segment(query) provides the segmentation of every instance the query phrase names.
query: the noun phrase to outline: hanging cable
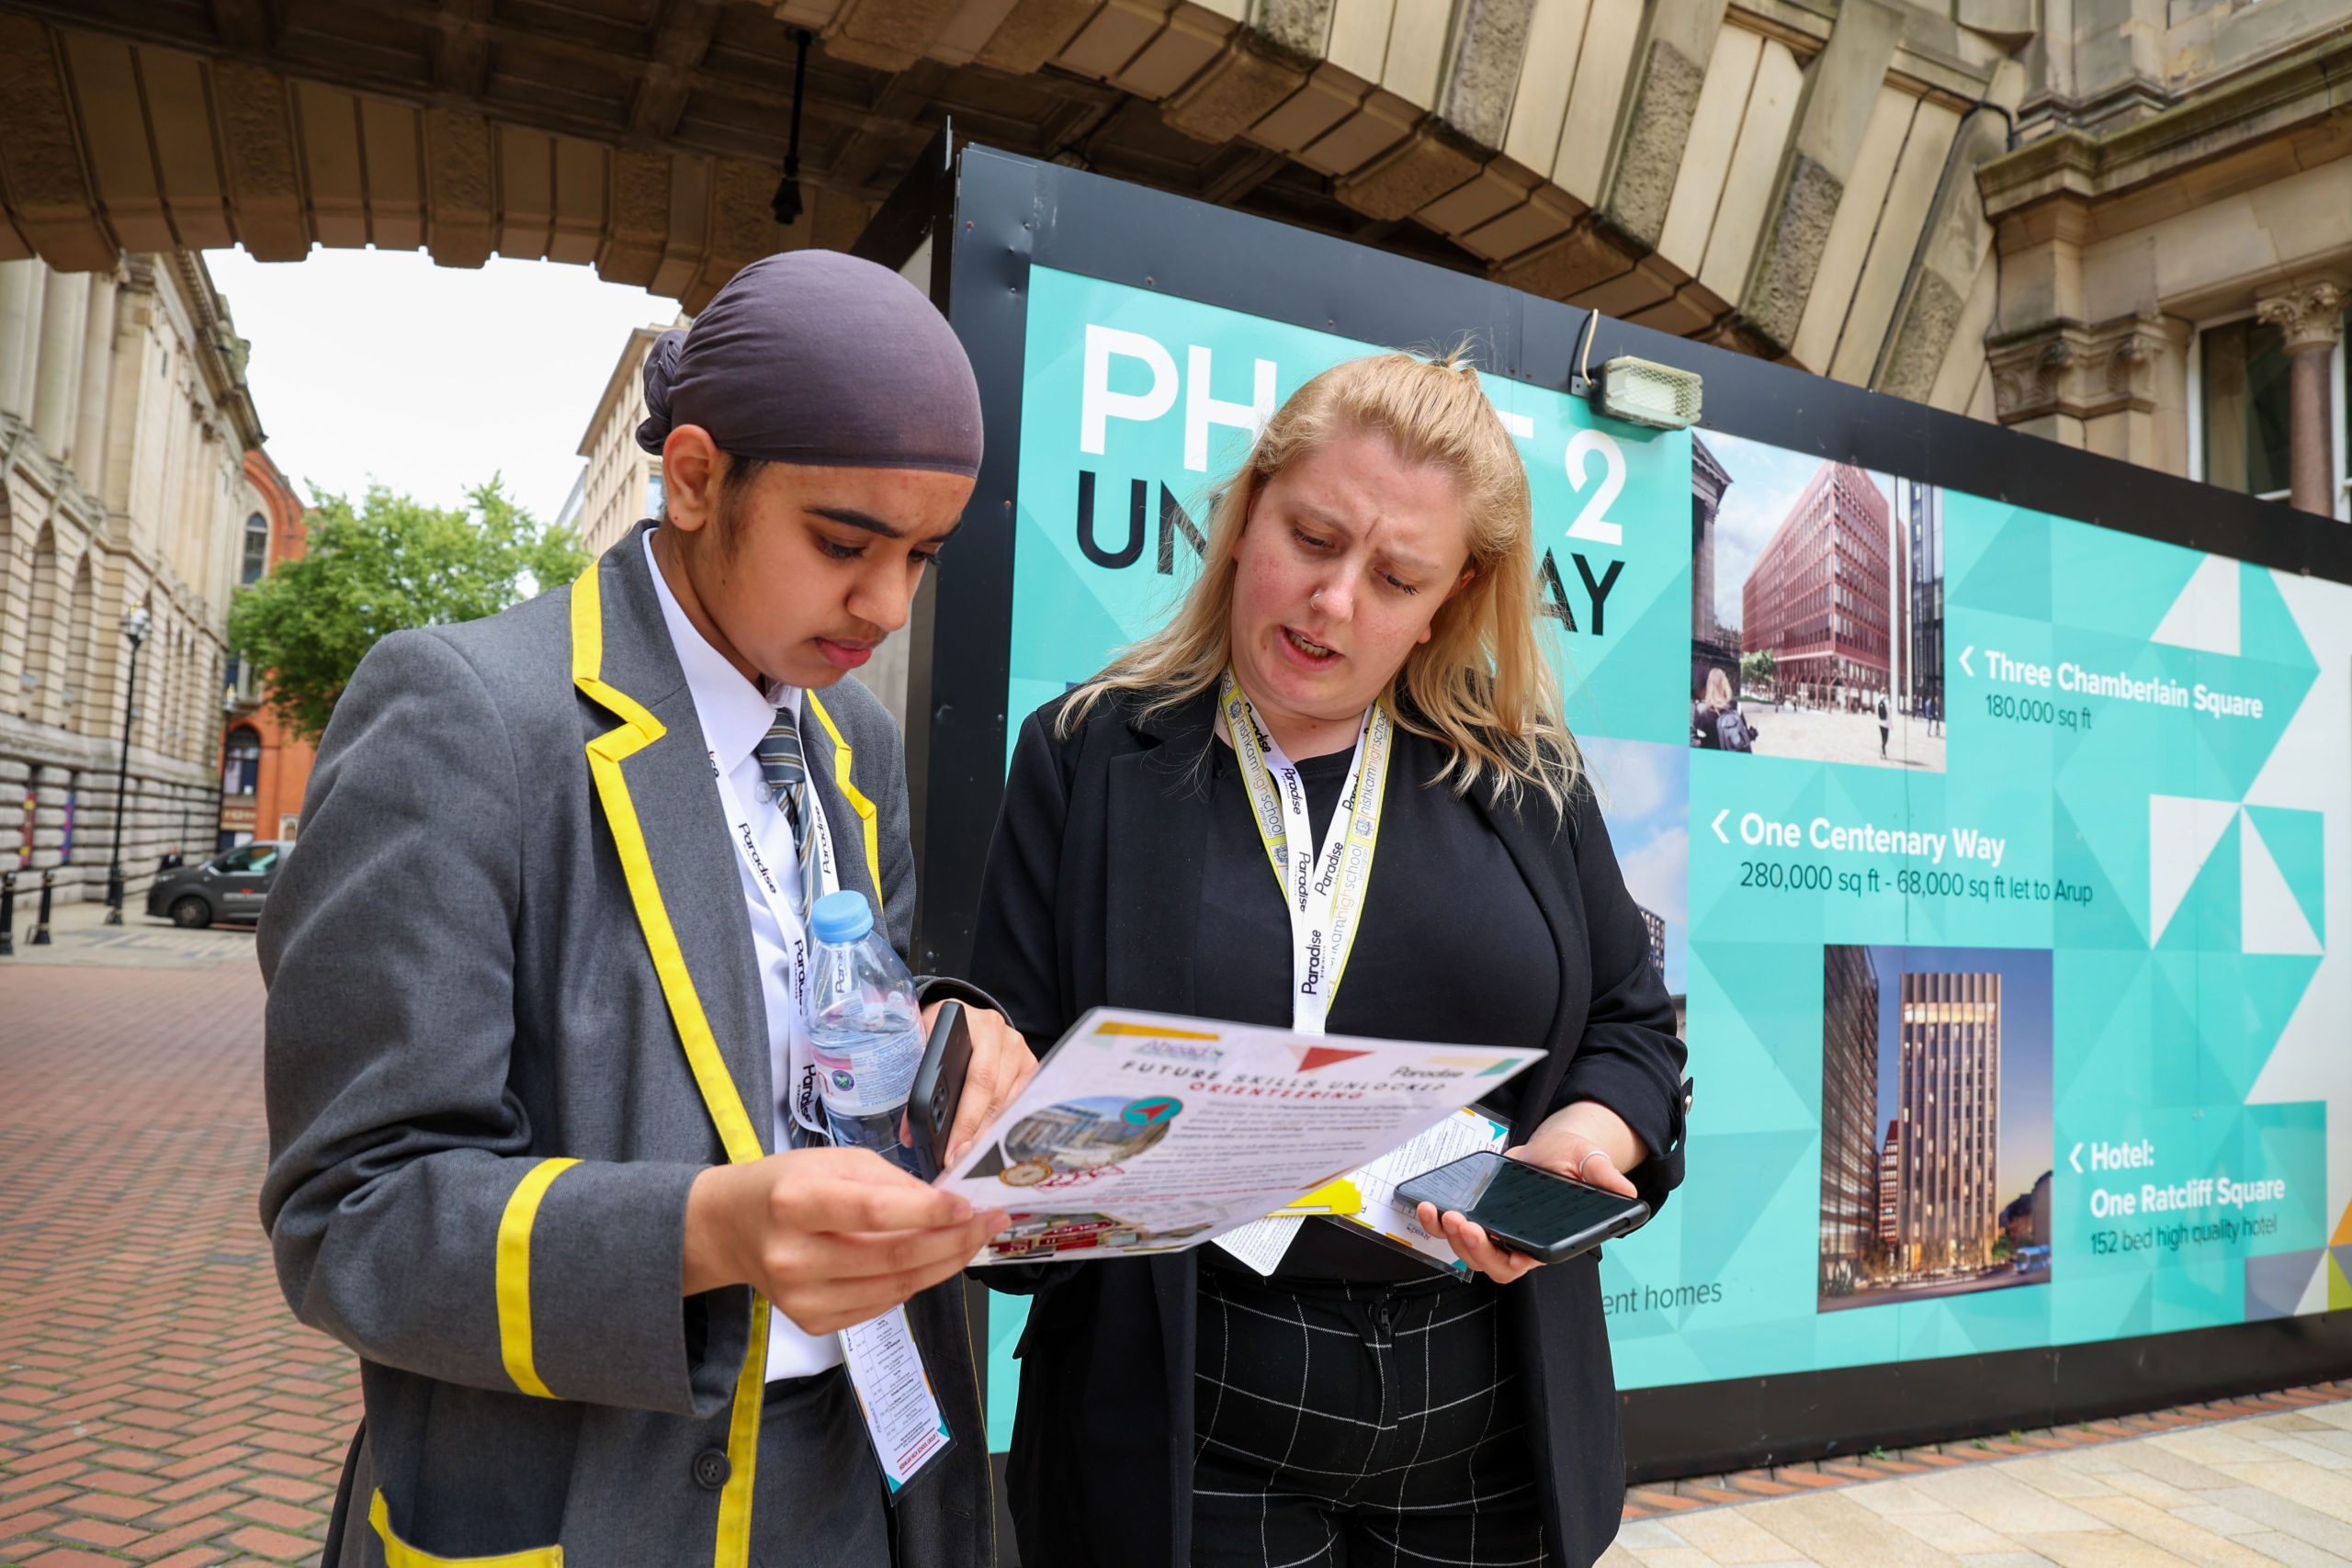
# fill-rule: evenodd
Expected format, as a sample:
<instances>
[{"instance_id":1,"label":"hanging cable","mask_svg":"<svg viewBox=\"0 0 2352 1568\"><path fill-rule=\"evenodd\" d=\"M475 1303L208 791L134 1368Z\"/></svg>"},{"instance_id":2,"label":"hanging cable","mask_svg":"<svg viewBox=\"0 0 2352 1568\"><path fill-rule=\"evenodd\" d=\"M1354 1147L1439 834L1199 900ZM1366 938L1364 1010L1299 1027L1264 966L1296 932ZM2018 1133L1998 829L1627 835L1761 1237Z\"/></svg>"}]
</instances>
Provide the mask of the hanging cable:
<instances>
[{"instance_id":1,"label":"hanging cable","mask_svg":"<svg viewBox=\"0 0 2352 1568\"><path fill-rule=\"evenodd\" d=\"M1589 356L1594 332L1601 314L1596 310L1589 310L1580 335L1580 345L1572 389L1582 389L1589 396L1591 384L1589 368Z\"/></svg>"},{"instance_id":2,"label":"hanging cable","mask_svg":"<svg viewBox=\"0 0 2352 1568\"><path fill-rule=\"evenodd\" d=\"M796 223L803 213L803 202L798 182L800 133L808 53L814 36L806 28L794 28L791 35L797 48L788 141L781 181L772 199L771 211L777 224L787 227Z\"/></svg>"}]
</instances>

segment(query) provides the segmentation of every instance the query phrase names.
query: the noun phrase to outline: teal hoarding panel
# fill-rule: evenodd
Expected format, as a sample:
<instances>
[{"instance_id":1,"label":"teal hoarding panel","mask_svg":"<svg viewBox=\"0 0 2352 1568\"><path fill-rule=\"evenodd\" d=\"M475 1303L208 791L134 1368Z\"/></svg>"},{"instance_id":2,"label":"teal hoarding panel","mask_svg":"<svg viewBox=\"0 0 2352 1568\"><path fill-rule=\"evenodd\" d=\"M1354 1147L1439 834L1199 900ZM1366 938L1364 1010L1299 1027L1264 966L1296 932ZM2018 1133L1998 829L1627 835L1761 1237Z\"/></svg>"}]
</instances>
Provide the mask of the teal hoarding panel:
<instances>
[{"instance_id":1,"label":"teal hoarding panel","mask_svg":"<svg viewBox=\"0 0 2352 1568\"><path fill-rule=\"evenodd\" d=\"M1711 432L1659 434L1604 420L1570 396L1491 377L1486 386L1529 464L1551 644L1633 895L1658 921L1668 988L1683 998L1697 1098L1681 1194L1601 1266L1618 1381L1632 1389L2080 1343L2352 1305L2327 1249L2352 1243L2352 1160L2332 1102L2352 1096L2352 970L2331 946L2352 884L2352 590ZM1215 491L1243 457L1258 421L1317 371L1377 346L1039 265L1029 276L1007 730L1166 616L1193 576ZM994 1300L990 1387L1010 1389L1022 1302ZM991 1400L991 1448L1009 1435L1011 1399Z\"/></svg>"}]
</instances>

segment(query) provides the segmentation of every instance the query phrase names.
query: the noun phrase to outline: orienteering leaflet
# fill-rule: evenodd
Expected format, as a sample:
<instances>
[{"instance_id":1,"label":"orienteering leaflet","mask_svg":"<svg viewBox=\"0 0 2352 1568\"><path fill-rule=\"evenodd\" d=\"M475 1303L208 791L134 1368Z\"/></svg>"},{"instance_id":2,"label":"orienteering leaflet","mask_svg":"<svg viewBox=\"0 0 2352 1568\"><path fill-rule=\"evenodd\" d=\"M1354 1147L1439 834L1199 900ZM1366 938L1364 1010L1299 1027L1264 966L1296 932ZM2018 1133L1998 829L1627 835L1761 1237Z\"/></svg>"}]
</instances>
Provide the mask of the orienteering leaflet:
<instances>
[{"instance_id":1,"label":"orienteering leaflet","mask_svg":"<svg viewBox=\"0 0 2352 1568\"><path fill-rule=\"evenodd\" d=\"M939 1184L978 1205L1009 1210L1012 1224L973 1261L987 1264L1103 1258L1182 1250L1246 1224L1411 1141L1498 1088L1543 1052L1320 1035L1124 1010L1098 1009L1085 1015L1046 1057L1035 1077Z\"/></svg>"}]
</instances>

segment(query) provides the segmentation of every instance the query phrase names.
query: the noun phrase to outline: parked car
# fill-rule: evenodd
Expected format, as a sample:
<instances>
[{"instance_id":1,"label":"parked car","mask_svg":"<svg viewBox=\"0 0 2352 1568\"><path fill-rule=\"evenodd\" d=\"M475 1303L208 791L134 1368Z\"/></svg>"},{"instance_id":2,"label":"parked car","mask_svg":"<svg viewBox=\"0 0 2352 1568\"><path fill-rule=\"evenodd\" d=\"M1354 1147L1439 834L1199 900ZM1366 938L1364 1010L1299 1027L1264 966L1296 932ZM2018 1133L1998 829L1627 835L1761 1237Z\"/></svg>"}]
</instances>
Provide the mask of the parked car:
<instances>
[{"instance_id":1,"label":"parked car","mask_svg":"<svg viewBox=\"0 0 2352 1568\"><path fill-rule=\"evenodd\" d=\"M169 917L176 926L192 929L209 926L217 920L246 924L257 921L275 876L291 848L291 841L257 840L232 849L206 863L159 874L148 892L146 908L150 917Z\"/></svg>"}]
</instances>

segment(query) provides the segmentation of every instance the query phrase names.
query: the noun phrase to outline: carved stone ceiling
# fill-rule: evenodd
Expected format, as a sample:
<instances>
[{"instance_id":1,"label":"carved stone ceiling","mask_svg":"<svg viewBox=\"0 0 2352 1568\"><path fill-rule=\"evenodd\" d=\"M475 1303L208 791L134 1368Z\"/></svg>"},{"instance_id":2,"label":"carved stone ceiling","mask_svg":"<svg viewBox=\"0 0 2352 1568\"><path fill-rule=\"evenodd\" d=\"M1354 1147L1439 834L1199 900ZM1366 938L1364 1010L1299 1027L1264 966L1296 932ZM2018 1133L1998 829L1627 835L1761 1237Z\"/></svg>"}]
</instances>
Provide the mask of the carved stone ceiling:
<instances>
[{"instance_id":1,"label":"carved stone ceiling","mask_svg":"<svg viewBox=\"0 0 2352 1568\"><path fill-rule=\"evenodd\" d=\"M1482 268L1484 261L1421 225L1364 217L1336 198L1329 177L1261 145L1203 141L1169 128L1154 103L1050 65L1025 73L919 57L894 70L851 60L823 39L809 52L799 162L809 211L794 231L777 229L767 211L788 143L796 29L768 5L720 0L11 0L0 6L0 254L39 254L63 268L107 265L114 251L244 244L261 257L291 259L316 243L426 247L446 265L477 265L492 252L594 263L606 276L697 303L744 260L799 243L847 243L947 116L974 141L1362 240L1444 265Z\"/></svg>"},{"instance_id":2,"label":"carved stone ceiling","mask_svg":"<svg viewBox=\"0 0 2352 1568\"><path fill-rule=\"evenodd\" d=\"M970 140L1338 234L1669 332L1699 336L1924 398L1939 382L1990 252L1973 172L2002 141L1980 99L2017 101L2023 75L2001 49L1938 11L1889 0L0 0L0 256L35 254L69 270L109 265L116 252L243 245L262 258L299 258L312 244L425 249L447 265L479 265L492 254L573 261L695 307L746 261L797 245L848 246L946 117ZM797 30L813 33L802 113L803 216L781 229L768 210L787 148Z\"/></svg>"}]
</instances>

